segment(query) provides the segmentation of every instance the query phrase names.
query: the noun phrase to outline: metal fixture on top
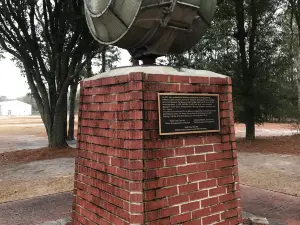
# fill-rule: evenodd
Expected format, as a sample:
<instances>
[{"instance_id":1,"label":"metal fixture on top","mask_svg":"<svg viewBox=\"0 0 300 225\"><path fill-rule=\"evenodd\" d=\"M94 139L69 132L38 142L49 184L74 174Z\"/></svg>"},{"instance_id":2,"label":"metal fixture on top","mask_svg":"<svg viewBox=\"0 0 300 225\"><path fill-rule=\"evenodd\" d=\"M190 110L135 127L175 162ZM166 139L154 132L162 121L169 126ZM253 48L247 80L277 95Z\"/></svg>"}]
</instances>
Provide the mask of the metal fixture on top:
<instances>
[{"instance_id":1,"label":"metal fixture on top","mask_svg":"<svg viewBox=\"0 0 300 225\"><path fill-rule=\"evenodd\" d=\"M156 57L165 55L169 53L181 53L193 47L201 38L209 27L215 11L217 0L123 0L85 0L86 16L88 25L93 36L99 43L107 45L114 45L128 50L134 59L139 59L150 64L154 62Z\"/></svg>"}]
</instances>

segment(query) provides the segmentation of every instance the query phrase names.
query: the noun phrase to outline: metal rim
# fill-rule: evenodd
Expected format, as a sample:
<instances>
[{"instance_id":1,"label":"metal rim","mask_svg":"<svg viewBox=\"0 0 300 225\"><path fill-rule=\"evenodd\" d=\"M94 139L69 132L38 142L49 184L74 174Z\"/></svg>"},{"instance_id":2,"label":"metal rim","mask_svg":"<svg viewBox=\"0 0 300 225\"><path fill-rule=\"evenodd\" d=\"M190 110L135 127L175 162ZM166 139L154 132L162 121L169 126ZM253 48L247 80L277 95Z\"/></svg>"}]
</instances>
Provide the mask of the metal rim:
<instances>
[{"instance_id":1,"label":"metal rim","mask_svg":"<svg viewBox=\"0 0 300 225\"><path fill-rule=\"evenodd\" d=\"M86 14L85 12L86 16L87 23L92 35L100 44L111 45L112 45L117 42L125 36L130 30L130 29L134 23L140 11L141 6L142 2L142 0L139 0L139 3L135 14L132 20L132 21L128 26L126 32L125 32L119 37L116 40L108 42L105 42L99 39L94 33L92 28L90 26L94 24L90 24L89 20L88 22L89 17L95 18L95 17L90 15L87 7L85 7L85 9L87 13Z\"/></svg>"},{"instance_id":2,"label":"metal rim","mask_svg":"<svg viewBox=\"0 0 300 225\"><path fill-rule=\"evenodd\" d=\"M103 11L97 14L93 13L91 9L89 7L87 3L88 0L84 0L84 4L87 12L88 12L91 17L99 17L103 15L109 8L111 4L112 4L114 0L109 0L108 4L107 5L103 10Z\"/></svg>"}]
</instances>

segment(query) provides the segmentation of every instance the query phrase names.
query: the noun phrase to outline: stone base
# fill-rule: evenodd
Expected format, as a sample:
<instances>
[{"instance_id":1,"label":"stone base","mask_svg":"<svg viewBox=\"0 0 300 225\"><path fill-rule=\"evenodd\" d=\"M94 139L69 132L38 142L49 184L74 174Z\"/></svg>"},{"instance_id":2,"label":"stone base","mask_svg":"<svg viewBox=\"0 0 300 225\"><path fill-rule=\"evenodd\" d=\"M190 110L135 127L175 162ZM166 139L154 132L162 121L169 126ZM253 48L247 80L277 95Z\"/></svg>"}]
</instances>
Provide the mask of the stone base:
<instances>
[{"instance_id":1,"label":"stone base","mask_svg":"<svg viewBox=\"0 0 300 225\"><path fill-rule=\"evenodd\" d=\"M227 225L235 225L242 222L240 203L240 195L238 181L238 169L233 114L231 78L205 71L184 70L180 71L167 67L132 67L112 71L82 82L81 86L78 137L78 148L76 160L75 186L73 208L73 224L123 225L127 224L164 225L174 224L195 225L205 224ZM170 136L160 137L158 130L158 99L157 94L162 92L183 93L211 93L220 95L221 121L221 131L217 133Z\"/></svg>"},{"instance_id":2,"label":"stone base","mask_svg":"<svg viewBox=\"0 0 300 225\"><path fill-rule=\"evenodd\" d=\"M51 221L39 224L36 225L69 225L72 223L69 221L72 221L68 218L64 218L66 219L60 219L55 221Z\"/></svg>"}]
</instances>

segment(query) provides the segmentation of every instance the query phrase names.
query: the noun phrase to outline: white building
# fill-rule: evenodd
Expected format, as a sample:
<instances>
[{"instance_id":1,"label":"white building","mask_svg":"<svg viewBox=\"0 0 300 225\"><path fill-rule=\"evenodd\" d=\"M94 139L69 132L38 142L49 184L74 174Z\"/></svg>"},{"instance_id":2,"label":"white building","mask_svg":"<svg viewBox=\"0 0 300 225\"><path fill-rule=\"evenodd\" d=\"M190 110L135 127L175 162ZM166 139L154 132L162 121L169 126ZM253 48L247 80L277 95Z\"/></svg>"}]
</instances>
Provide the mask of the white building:
<instances>
[{"instance_id":1,"label":"white building","mask_svg":"<svg viewBox=\"0 0 300 225\"><path fill-rule=\"evenodd\" d=\"M32 114L32 107L31 105L17 100L12 100L14 101L8 101L0 102L0 116L28 116Z\"/></svg>"}]
</instances>

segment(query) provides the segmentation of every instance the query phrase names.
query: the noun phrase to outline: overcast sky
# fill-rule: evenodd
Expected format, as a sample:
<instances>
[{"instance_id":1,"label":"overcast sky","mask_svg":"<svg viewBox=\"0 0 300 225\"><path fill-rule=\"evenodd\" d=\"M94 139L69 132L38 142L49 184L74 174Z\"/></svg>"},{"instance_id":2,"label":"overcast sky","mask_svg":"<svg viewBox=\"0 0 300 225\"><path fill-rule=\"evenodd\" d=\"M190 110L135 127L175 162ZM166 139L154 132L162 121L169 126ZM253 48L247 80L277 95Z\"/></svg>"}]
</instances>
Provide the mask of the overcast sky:
<instances>
[{"instance_id":1,"label":"overcast sky","mask_svg":"<svg viewBox=\"0 0 300 225\"><path fill-rule=\"evenodd\" d=\"M30 92L28 85L25 78L21 76L19 68L17 68L13 62L8 58L1 60L0 61L0 96L6 96L10 99L15 99L15 98L23 96ZM129 53L127 51L123 50L122 49L121 56L121 60L118 64L118 66L127 66L131 65L130 60L129 62L130 57Z\"/></svg>"}]
</instances>

